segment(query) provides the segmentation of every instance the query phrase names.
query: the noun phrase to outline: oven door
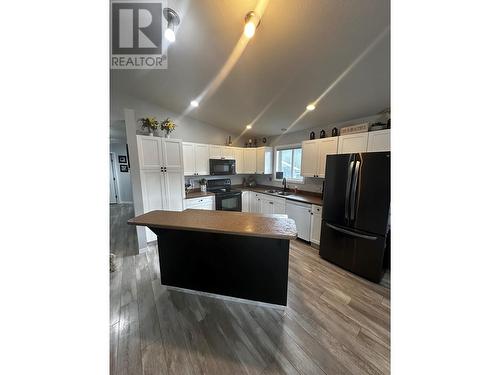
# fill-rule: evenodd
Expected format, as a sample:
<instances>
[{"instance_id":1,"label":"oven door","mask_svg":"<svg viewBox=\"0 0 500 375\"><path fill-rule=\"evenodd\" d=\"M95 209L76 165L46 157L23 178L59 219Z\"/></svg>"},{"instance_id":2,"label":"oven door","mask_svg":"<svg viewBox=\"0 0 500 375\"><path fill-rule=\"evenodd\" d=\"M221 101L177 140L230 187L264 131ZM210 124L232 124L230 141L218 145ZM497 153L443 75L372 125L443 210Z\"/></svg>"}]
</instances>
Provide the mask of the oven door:
<instances>
[{"instance_id":1,"label":"oven door","mask_svg":"<svg viewBox=\"0 0 500 375\"><path fill-rule=\"evenodd\" d=\"M237 211L242 212L242 201L241 192L232 193L216 194L216 210L233 211Z\"/></svg>"},{"instance_id":2,"label":"oven door","mask_svg":"<svg viewBox=\"0 0 500 375\"><path fill-rule=\"evenodd\" d=\"M210 173L210 175L232 175L236 174L235 167L235 160L227 159L209 159Z\"/></svg>"}]
</instances>

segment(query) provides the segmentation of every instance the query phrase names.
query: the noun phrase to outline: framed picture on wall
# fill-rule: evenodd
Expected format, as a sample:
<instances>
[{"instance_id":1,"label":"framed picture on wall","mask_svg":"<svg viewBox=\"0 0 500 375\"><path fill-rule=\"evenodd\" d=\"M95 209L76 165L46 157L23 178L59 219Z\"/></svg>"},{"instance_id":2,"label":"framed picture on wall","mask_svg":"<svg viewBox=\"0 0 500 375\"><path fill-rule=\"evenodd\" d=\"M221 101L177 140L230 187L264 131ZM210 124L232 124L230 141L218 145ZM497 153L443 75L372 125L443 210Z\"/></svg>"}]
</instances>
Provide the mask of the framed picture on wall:
<instances>
[{"instance_id":1,"label":"framed picture on wall","mask_svg":"<svg viewBox=\"0 0 500 375\"><path fill-rule=\"evenodd\" d=\"M127 164L127 157L124 155L120 155L118 156L119 162L119 163L123 164Z\"/></svg>"},{"instance_id":2,"label":"framed picture on wall","mask_svg":"<svg viewBox=\"0 0 500 375\"><path fill-rule=\"evenodd\" d=\"M128 172L128 165L120 165L120 172Z\"/></svg>"}]
</instances>

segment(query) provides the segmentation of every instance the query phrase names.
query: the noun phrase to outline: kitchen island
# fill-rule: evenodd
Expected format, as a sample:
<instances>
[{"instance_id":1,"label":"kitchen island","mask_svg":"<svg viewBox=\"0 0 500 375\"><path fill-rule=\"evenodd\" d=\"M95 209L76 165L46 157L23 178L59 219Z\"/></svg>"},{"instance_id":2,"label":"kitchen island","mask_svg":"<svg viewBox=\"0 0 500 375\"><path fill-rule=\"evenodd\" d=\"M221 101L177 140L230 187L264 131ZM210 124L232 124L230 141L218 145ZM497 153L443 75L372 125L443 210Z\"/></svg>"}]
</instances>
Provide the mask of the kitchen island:
<instances>
[{"instance_id":1,"label":"kitchen island","mask_svg":"<svg viewBox=\"0 0 500 375\"><path fill-rule=\"evenodd\" d=\"M188 290L227 296L278 305L287 306L287 293L289 250L289 241L296 238L297 233L294 220L290 219L285 215L269 215L250 213L188 209L182 212L170 211L152 211L131 219L127 222L132 225L146 226L157 235L161 282L164 285Z\"/></svg>"}]
</instances>

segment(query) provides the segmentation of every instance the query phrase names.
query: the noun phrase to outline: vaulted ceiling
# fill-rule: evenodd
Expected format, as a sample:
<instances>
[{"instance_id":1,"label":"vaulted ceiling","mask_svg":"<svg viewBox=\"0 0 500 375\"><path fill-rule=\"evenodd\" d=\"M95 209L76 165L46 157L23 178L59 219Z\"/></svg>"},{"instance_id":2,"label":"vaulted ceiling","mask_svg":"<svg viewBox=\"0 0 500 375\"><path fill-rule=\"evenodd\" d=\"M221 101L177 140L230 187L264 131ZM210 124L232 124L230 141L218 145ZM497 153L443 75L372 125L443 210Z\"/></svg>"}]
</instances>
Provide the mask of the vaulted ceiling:
<instances>
[{"instance_id":1,"label":"vaulted ceiling","mask_svg":"<svg viewBox=\"0 0 500 375\"><path fill-rule=\"evenodd\" d=\"M177 113L185 113L191 100L197 98L209 87L216 89L203 97L198 108L188 112L189 116L232 132L242 132L247 123L253 123L252 133L263 135L281 134L283 128L294 131L372 115L390 106L390 0L270 0L262 17L262 21L255 34L227 74L219 74L242 35L245 14L257 7L257 0L202 0L180 1L168 0L168 6L180 13L181 23L176 31L177 41L168 47L168 70L111 70L112 95L119 92L154 103ZM302 116L306 105L322 97L315 110ZM222 76L218 86L210 85L217 75Z\"/></svg>"}]
</instances>

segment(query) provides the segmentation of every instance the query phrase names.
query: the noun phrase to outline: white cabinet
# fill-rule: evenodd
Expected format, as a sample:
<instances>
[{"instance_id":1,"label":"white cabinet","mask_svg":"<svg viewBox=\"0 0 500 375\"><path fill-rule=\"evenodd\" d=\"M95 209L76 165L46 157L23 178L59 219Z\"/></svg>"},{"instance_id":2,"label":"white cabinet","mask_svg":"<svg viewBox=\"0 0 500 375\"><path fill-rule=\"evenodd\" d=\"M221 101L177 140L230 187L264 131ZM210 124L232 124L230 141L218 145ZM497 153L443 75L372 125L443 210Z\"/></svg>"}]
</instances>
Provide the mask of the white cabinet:
<instances>
[{"instance_id":1,"label":"white cabinet","mask_svg":"<svg viewBox=\"0 0 500 375\"><path fill-rule=\"evenodd\" d=\"M310 242L315 244L318 245L320 244L321 226L322 214L322 207L317 205L312 205L311 210L312 213L311 218L311 225Z\"/></svg>"},{"instance_id":2,"label":"white cabinet","mask_svg":"<svg viewBox=\"0 0 500 375\"><path fill-rule=\"evenodd\" d=\"M317 169L318 148L318 144L315 140L308 141L302 141L302 148L301 171L301 175L305 177L315 177Z\"/></svg>"},{"instance_id":3,"label":"white cabinet","mask_svg":"<svg viewBox=\"0 0 500 375\"><path fill-rule=\"evenodd\" d=\"M219 159L223 157L223 146L215 145L209 145L209 158L212 159Z\"/></svg>"},{"instance_id":4,"label":"white cabinet","mask_svg":"<svg viewBox=\"0 0 500 375\"><path fill-rule=\"evenodd\" d=\"M294 219L296 224L298 238L300 238L306 241L310 241L311 223L311 204L307 204L295 202L287 200L286 203L286 213L288 217Z\"/></svg>"},{"instance_id":5,"label":"white cabinet","mask_svg":"<svg viewBox=\"0 0 500 375\"><path fill-rule=\"evenodd\" d=\"M285 198L276 197L264 194L262 194L261 201L261 213L266 214L285 214L286 208L285 209L286 202Z\"/></svg>"},{"instance_id":6,"label":"white cabinet","mask_svg":"<svg viewBox=\"0 0 500 375\"><path fill-rule=\"evenodd\" d=\"M244 149L242 148L235 147L233 151L235 161L236 173L239 174L244 173L244 154L243 156Z\"/></svg>"},{"instance_id":7,"label":"white cabinet","mask_svg":"<svg viewBox=\"0 0 500 375\"><path fill-rule=\"evenodd\" d=\"M368 132L363 132L365 133L360 133L347 135L339 136L338 147L338 154L355 153L366 152L368 143Z\"/></svg>"},{"instance_id":8,"label":"white cabinet","mask_svg":"<svg viewBox=\"0 0 500 375\"><path fill-rule=\"evenodd\" d=\"M305 177L325 177L326 156L332 154L336 154L338 145L338 137L331 137L315 140L311 140L302 142L301 175Z\"/></svg>"},{"instance_id":9,"label":"white cabinet","mask_svg":"<svg viewBox=\"0 0 500 375\"><path fill-rule=\"evenodd\" d=\"M193 209L210 210L214 210L215 208L215 203L214 198L213 196L209 196L207 197L202 197L186 199L185 198L184 203L185 209Z\"/></svg>"},{"instance_id":10,"label":"white cabinet","mask_svg":"<svg viewBox=\"0 0 500 375\"><path fill-rule=\"evenodd\" d=\"M374 131L368 133L368 144L367 151L369 152L390 151L390 128L385 130Z\"/></svg>"},{"instance_id":11,"label":"white cabinet","mask_svg":"<svg viewBox=\"0 0 500 375\"><path fill-rule=\"evenodd\" d=\"M184 142L183 145L184 171L184 176L209 175L209 146L205 144L190 143Z\"/></svg>"},{"instance_id":12,"label":"white cabinet","mask_svg":"<svg viewBox=\"0 0 500 375\"><path fill-rule=\"evenodd\" d=\"M184 187L183 156L185 152L182 142L179 140L148 136L137 136L141 185L144 213L155 210L164 210L181 211L184 192ZM148 229L146 229L147 241L152 241L156 239L155 234Z\"/></svg>"},{"instance_id":13,"label":"white cabinet","mask_svg":"<svg viewBox=\"0 0 500 375\"><path fill-rule=\"evenodd\" d=\"M260 147L256 149L256 174L272 174L272 168L273 148L271 147Z\"/></svg>"},{"instance_id":14,"label":"white cabinet","mask_svg":"<svg viewBox=\"0 0 500 375\"><path fill-rule=\"evenodd\" d=\"M162 138L158 137L148 136L142 136L138 135L137 138L138 147L139 167L142 170L150 169L151 170L159 170L163 166L162 149Z\"/></svg>"},{"instance_id":15,"label":"white cabinet","mask_svg":"<svg viewBox=\"0 0 500 375\"><path fill-rule=\"evenodd\" d=\"M250 192L250 212L255 213L261 213L261 194L253 192Z\"/></svg>"},{"instance_id":16,"label":"white cabinet","mask_svg":"<svg viewBox=\"0 0 500 375\"><path fill-rule=\"evenodd\" d=\"M250 198L251 192L249 191L242 191L242 212L250 212Z\"/></svg>"},{"instance_id":17,"label":"white cabinet","mask_svg":"<svg viewBox=\"0 0 500 375\"><path fill-rule=\"evenodd\" d=\"M225 147L223 147L222 156L225 159L235 159L235 147L231 147L227 146Z\"/></svg>"},{"instance_id":18,"label":"white cabinet","mask_svg":"<svg viewBox=\"0 0 500 375\"><path fill-rule=\"evenodd\" d=\"M331 137L329 138L320 139L318 143L318 156L317 173L317 177L320 177L325 178L326 160L327 155L337 154L338 142L338 137Z\"/></svg>"},{"instance_id":19,"label":"white cabinet","mask_svg":"<svg viewBox=\"0 0 500 375\"><path fill-rule=\"evenodd\" d=\"M256 172L257 165L256 160L256 148L245 148L243 149L244 157L244 164L243 173L248 174L255 174Z\"/></svg>"}]
</instances>

